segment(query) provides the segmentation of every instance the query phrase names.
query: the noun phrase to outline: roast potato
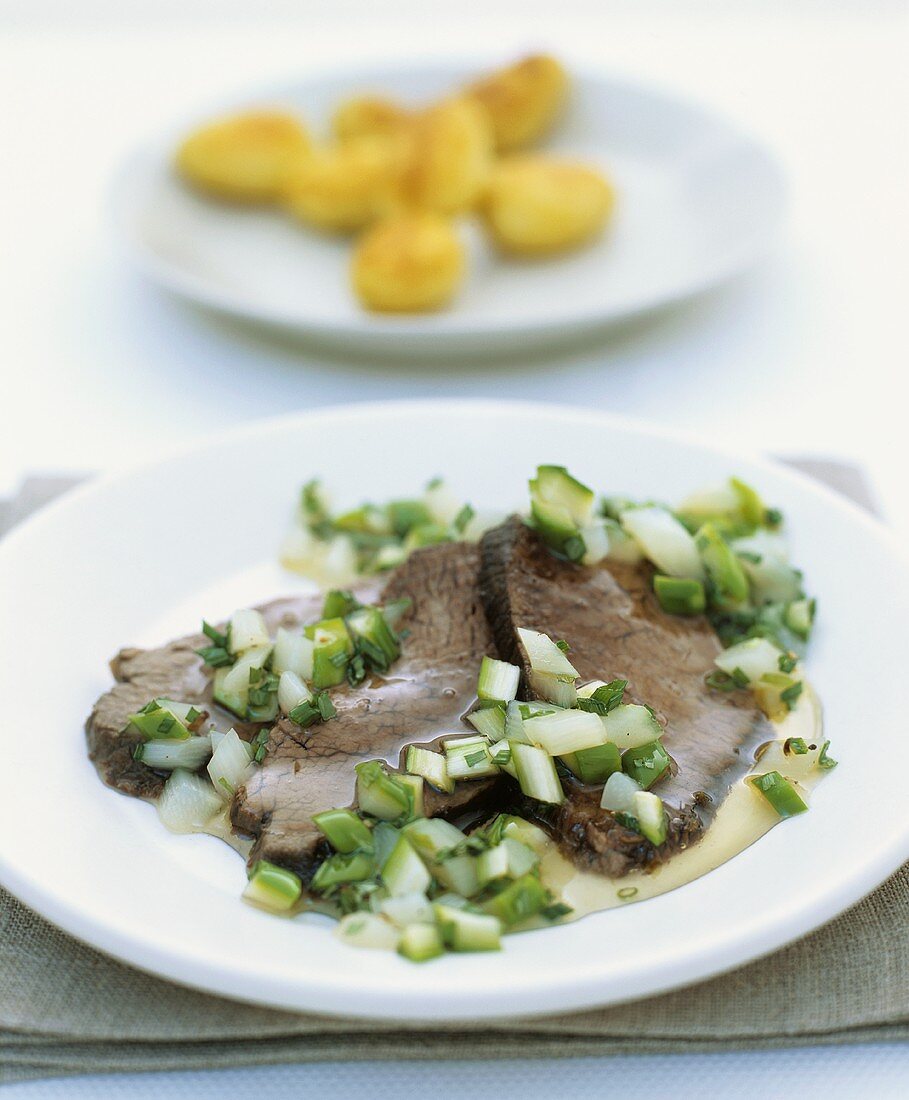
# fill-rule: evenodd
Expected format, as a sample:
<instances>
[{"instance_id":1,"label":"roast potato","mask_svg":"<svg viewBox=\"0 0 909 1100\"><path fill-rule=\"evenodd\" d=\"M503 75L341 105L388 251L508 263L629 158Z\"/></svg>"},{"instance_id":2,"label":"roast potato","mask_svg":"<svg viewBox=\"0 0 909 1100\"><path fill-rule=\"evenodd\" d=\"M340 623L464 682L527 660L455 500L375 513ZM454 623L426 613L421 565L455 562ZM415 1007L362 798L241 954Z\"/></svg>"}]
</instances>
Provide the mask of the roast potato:
<instances>
[{"instance_id":1,"label":"roast potato","mask_svg":"<svg viewBox=\"0 0 909 1100\"><path fill-rule=\"evenodd\" d=\"M299 162L288 178L285 193L286 208L299 220L323 230L345 232L361 229L391 208L394 188L400 175L398 152L393 143L374 137L359 137L337 145L315 150L310 157Z\"/></svg>"},{"instance_id":2,"label":"roast potato","mask_svg":"<svg viewBox=\"0 0 909 1100\"><path fill-rule=\"evenodd\" d=\"M492 165L493 149L491 128L488 117L481 107L469 99L455 99L442 102L416 116L403 139L406 146L406 162L400 182L400 195L404 205L449 214L460 212L473 206L484 188Z\"/></svg>"},{"instance_id":3,"label":"roast potato","mask_svg":"<svg viewBox=\"0 0 909 1100\"><path fill-rule=\"evenodd\" d=\"M464 248L451 220L431 211L405 211L386 218L368 229L355 247L351 269L352 284L361 303L368 309L387 312L422 312L437 309L448 303L462 282L465 266Z\"/></svg>"},{"instance_id":4,"label":"roast potato","mask_svg":"<svg viewBox=\"0 0 909 1100\"><path fill-rule=\"evenodd\" d=\"M394 135L409 123L412 117L412 112L389 99L372 95L365 95L350 98L342 102L336 109L332 118L332 128L335 135L341 141L367 136L377 137Z\"/></svg>"},{"instance_id":5,"label":"roast potato","mask_svg":"<svg viewBox=\"0 0 909 1100\"><path fill-rule=\"evenodd\" d=\"M311 148L309 138L303 124L290 114L274 111L254 111L225 118L207 125L190 134L179 147L176 156L176 167L183 178L199 189L222 198L240 202L267 203L279 200L287 173L295 163L306 158Z\"/></svg>"},{"instance_id":6,"label":"roast potato","mask_svg":"<svg viewBox=\"0 0 909 1100\"><path fill-rule=\"evenodd\" d=\"M548 255L578 247L596 236L606 224L614 205L614 191L609 182L595 169L575 162L539 155L523 155L503 159L494 167L480 207L481 216L493 240L503 252L524 256Z\"/></svg>"},{"instance_id":7,"label":"roast potato","mask_svg":"<svg viewBox=\"0 0 909 1100\"><path fill-rule=\"evenodd\" d=\"M511 66L493 73L469 86L466 93L485 108L491 120L497 151L507 152L526 147L540 139L551 127L563 109L569 90L568 74L556 59L546 55L529 56Z\"/></svg>"}]
</instances>

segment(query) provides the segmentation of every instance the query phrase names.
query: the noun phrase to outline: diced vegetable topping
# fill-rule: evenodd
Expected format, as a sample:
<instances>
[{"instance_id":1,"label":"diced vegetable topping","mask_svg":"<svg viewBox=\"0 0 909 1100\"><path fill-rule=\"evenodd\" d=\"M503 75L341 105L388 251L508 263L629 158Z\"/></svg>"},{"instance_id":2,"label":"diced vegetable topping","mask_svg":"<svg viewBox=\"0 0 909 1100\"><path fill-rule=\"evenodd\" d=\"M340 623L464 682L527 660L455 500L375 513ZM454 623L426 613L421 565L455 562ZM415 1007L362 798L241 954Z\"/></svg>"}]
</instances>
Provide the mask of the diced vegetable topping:
<instances>
[{"instance_id":1,"label":"diced vegetable topping","mask_svg":"<svg viewBox=\"0 0 909 1100\"><path fill-rule=\"evenodd\" d=\"M772 771L767 773L752 777L748 781L752 787L764 797L782 818L787 818L806 811L808 807L793 785L777 771Z\"/></svg>"},{"instance_id":2,"label":"diced vegetable topping","mask_svg":"<svg viewBox=\"0 0 909 1100\"><path fill-rule=\"evenodd\" d=\"M653 581L654 591L662 608L669 613L680 615L691 615L703 613L706 608L706 595L703 583L696 579L671 577L656 573Z\"/></svg>"},{"instance_id":3,"label":"diced vegetable topping","mask_svg":"<svg viewBox=\"0 0 909 1100\"><path fill-rule=\"evenodd\" d=\"M313 816L313 821L324 835L336 852L351 853L358 849L371 850L373 846L372 832L359 816L350 809L333 809Z\"/></svg>"},{"instance_id":4,"label":"diced vegetable topping","mask_svg":"<svg viewBox=\"0 0 909 1100\"><path fill-rule=\"evenodd\" d=\"M247 886L243 893L244 898L271 910L282 912L289 910L298 902L302 892L302 884L300 878L292 872L261 859L252 868Z\"/></svg>"},{"instance_id":5,"label":"diced vegetable topping","mask_svg":"<svg viewBox=\"0 0 909 1100\"><path fill-rule=\"evenodd\" d=\"M506 703L514 699L517 693L520 676L520 669L515 665L484 656L481 665L478 682L478 689L477 693L480 700Z\"/></svg>"},{"instance_id":6,"label":"diced vegetable topping","mask_svg":"<svg viewBox=\"0 0 909 1100\"><path fill-rule=\"evenodd\" d=\"M343 587L361 575L381 572L398 565L414 550L426 545L476 536L474 509L453 496L443 483L434 480L421 498L395 500L381 506L367 504L334 516L318 482L310 482L302 489L297 515L282 547L281 560L285 566L305 575ZM325 618L348 614L338 599L325 614Z\"/></svg>"}]
</instances>

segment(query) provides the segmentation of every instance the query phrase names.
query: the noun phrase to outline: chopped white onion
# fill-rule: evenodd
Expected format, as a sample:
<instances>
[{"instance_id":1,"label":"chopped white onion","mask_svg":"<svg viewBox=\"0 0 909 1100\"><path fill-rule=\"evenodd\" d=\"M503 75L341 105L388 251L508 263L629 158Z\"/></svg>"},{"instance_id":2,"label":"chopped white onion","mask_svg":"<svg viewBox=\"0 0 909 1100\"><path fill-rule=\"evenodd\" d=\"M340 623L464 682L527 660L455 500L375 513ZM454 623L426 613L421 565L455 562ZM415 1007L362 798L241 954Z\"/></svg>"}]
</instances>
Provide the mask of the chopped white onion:
<instances>
[{"instance_id":1,"label":"chopped white onion","mask_svg":"<svg viewBox=\"0 0 909 1100\"><path fill-rule=\"evenodd\" d=\"M601 802L601 807L614 812L629 812L633 809L635 793L641 790L640 785L633 779L622 772L616 772L609 776L604 786Z\"/></svg>"},{"instance_id":2,"label":"chopped white onion","mask_svg":"<svg viewBox=\"0 0 909 1100\"><path fill-rule=\"evenodd\" d=\"M527 655L529 664L534 671L576 678L578 674L566 655L553 640L545 634L526 628L518 628L517 632L521 643Z\"/></svg>"},{"instance_id":3,"label":"chopped white onion","mask_svg":"<svg viewBox=\"0 0 909 1100\"><path fill-rule=\"evenodd\" d=\"M271 641L265 621L262 613L254 609L242 609L237 611L232 615L230 620L229 641L230 651L235 654L243 653L255 647L269 645Z\"/></svg>"},{"instance_id":4,"label":"chopped white onion","mask_svg":"<svg viewBox=\"0 0 909 1100\"><path fill-rule=\"evenodd\" d=\"M694 538L678 520L666 509L658 506L646 506L625 510L621 516L622 525L638 542L647 558L663 573L670 576L703 579L704 571Z\"/></svg>"},{"instance_id":5,"label":"chopped white onion","mask_svg":"<svg viewBox=\"0 0 909 1100\"><path fill-rule=\"evenodd\" d=\"M336 926L335 934L347 944L361 948L393 950L398 946L399 932L389 921L378 915L366 912L354 912L342 917Z\"/></svg>"},{"instance_id":6,"label":"chopped white onion","mask_svg":"<svg viewBox=\"0 0 909 1100\"><path fill-rule=\"evenodd\" d=\"M221 808L222 802L210 783L204 778L184 769L175 769L167 781L157 803L158 814L163 824L170 830L177 833L189 833L203 829L205 825Z\"/></svg>"},{"instance_id":7,"label":"chopped white onion","mask_svg":"<svg viewBox=\"0 0 909 1100\"><path fill-rule=\"evenodd\" d=\"M732 646L722 652L715 660L716 666L729 675L733 675L738 669L747 678L749 683L754 683L767 673L780 673L779 659L783 655L781 650L765 638L753 638Z\"/></svg>"},{"instance_id":8,"label":"chopped white onion","mask_svg":"<svg viewBox=\"0 0 909 1100\"><path fill-rule=\"evenodd\" d=\"M294 672L305 681L312 681L314 641L305 637L301 631L293 631L280 627L277 632L272 657L272 670L279 675L286 671Z\"/></svg>"},{"instance_id":9,"label":"chopped white onion","mask_svg":"<svg viewBox=\"0 0 909 1100\"><path fill-rule=\"evenodd\" d=\"M283 671L279 678L277 694L279 707L284 714L289 714L300 704L312 701L312 694L299 676L293 671Z\"/></svg>"},{"instance_id":10,"label":"chopped white onion","mask_svg":"<svg viewBox=\"0 0 909 1100\"><path fill-rule=\"evenodd\" d=\"M250 751L247 745L232 728L220 741L207 766L207 770L216 791L224 798L228 798L245 780L251 767Z\"/></svg>"}]
</instances>

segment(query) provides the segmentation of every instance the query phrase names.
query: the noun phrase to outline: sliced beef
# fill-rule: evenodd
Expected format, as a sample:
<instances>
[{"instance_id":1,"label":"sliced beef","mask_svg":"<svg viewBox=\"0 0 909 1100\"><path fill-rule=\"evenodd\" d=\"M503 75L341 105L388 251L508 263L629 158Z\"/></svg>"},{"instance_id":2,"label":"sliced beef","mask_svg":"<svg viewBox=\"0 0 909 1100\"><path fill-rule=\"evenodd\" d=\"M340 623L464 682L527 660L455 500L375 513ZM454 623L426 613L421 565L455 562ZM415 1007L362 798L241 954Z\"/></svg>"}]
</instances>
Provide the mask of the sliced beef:
<instances>
[{"instance_id":1,"label":"sliced beef","mask_svg":"<svg viewBox=\"0 0 909 1100\"><path fill-rule=\"evenodd\" d=\"M381 593L378 586L357 592L361 601L411 599L413 606L398 628L407 631L402 655L388 674L353 688L344 686L331 690L338 717L305 730L283 718L272 729L263 765L235 798L230 813L236 829L257 838L251 858L266 858L309 876L325 851L311 817L321 810L353 803L357 762L382 757L397 767L405 744L431 742L441 735L468 732L460 718L474 700L477 671L482 656L495 650L478 592L479 550L462 542L421 549L389 577ZM212 702L211 675L193 651L208 643L198 634L152 650L125 649L110 663L117 684L98 700L86 724L89 753L105 783L133 796L154 799L160 794L164 779L131 756L140 736L128 728L128 716L156 697L172 698L206 708L218 729L233 728L250 740L263 726L241 722ZM481 809L499 785L497 779L461 783L450 796L425 787L426 813L455 817ZM322 596L279 600L261 608L272 633L280 626L291 628L320 617Z\"/></svg>"},{"instance_id":2,"label":"sliced beef","mask_svg":"<svg viewBox=\"0 0 909 1100\"><path fill-rule=\"evenodd\" d=\"M124 648L111 662L111 670L117 683L97 701L86 724L89 755L104 782L130 795L152 799L161 793L164 781L158 774L132 758L133 750L143 738L128 726L128 717L157 696L192 703L210 712L217 728L224 730L234 726L242 736L249 738L259 729L258 725L239 722L237 718L212 702L212 675L194 651L211 642L200 634L183 638L156 649ZM322 604L322 596L277 600L261 608L271 632L282 626L290 627L318 617Z\"/></svg>"},{"instance_id":3,"label":"sliced beef","mask_svg":"<svg viewBox=\"0 0 909 1100\"><path fill-rule=\"evenodd\" d=\"M402 654L388 675L355 688L339 688L331 694L339 715L327 723L302 730L290 721L279 722L272 731L264 764L238 793L231 810L235 828L257 837L251 859L263 858L294 869L306 879L325 850L311 817L326 808L351 804L354 798L356 763L382 757L397 767L404 745L429 742L447 733L465 732L461 717L475 697L477 669L483 655L494 653L494 645L478 592L479 551L476 546L456 542L416 551L390 578L381 597L386 602L409 597L413 606L398 628L407 631ZM498 780L460 783L451 797L430 791L426 812L457 817L493 798Z\"/></svg>"},{"instance_id":4,"label":"sliced beef","mask_svg":"<svg viewBox=\"0 0 909 1100\"><path fill-rule=\"evenodd\" d=\"M704 617L682 618L663 613L652 592L652 570L649 566L606 563L592 568L554 558L537 534L515 516L483 536L480 591L501 657L523 666L525 697L534 697L527 687L527 666L515 630L524 626L570 642L570 658L583 680L626 678L630 701L649 704L665 727L664 744L678 766L677 774L661 781L655 789L663 799L671 816L668 841L657 850L599 806L600 790L566 780L567 802L541 813L565 854L579 864L614 876L656 860L664 859L696 838L710 819L712 804L722 796L734 774L745 774L755 746L773 737L773 730L745 693L723 694L709 691L704 680L722 646ZM539 803L522 809L540 815Z\"/></svg>"}]
</instances>

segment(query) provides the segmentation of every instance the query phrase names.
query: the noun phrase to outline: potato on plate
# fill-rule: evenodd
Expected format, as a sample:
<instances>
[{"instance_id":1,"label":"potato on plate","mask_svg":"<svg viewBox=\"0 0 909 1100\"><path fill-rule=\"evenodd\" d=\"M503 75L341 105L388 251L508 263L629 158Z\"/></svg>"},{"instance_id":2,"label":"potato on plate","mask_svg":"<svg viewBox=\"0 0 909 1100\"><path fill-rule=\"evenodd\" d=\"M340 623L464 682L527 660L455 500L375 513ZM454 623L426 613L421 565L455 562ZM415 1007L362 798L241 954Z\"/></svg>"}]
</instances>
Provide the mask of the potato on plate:
<instances>
[{"instance_id":1,"label":"potato on plate","mask_svg":"<svg viewBox=\"0 0 909 1100\"><path fill-rule=\"evenodd\" d=\"M353 287L362 304L368 309L389 312L422 312L437 309L448 303L462 282L465 268L464 248L452 222L439 214L426 211L411 211L397 214L377 223L367 231L355 247L351 269Z\"/></svg>"},{"instance_id":2,"label":"potato on plate","mask_svg":"<svg viewBox=\"0 0 909 1100\"><path fill-rule=\"evenodd\" d=\"M494 168L480 207L481 216L493 240L503 252L524 256L539 256L552 254L578 247L594 238L604 227L614 207L614 191L608 180L597 170L576 162L539 155L523 155L501 160Z\"/></svg>"},{"instance_id":3,"label":"potato on plate","mask_svg":"<svg viewBox=\"0 0 909 1100\"><path fill-rule=\"evenodd\" d=\"M394 144L377 137L359 137L334 146L318 149L308 158L299 162L288 179L285 194L286 207L293 216L305 223L326 231L349 232L361 229L390 209L393 201L393 193L399 174L399 152Z\"/></svg>"},{"instance_id":4,"label":"potato on plate","mask_svg":"<svg viewBox=\"0 0 909 1100\"><path fill-rule=\"evenodd\" d=\"M534 55L493 73L469 86L466 93L483 106L490 116L497 150L501 152L508 152L528 146L540 139L552 126L564 107L569 92L569 78L561 64L550 55Z\"/></svg>"},{"instance_id":5,"label":"potato on plate","mask_svg":"<svg viewBox=\"0 0 909 1100\"><path fill-rule=\"evenodd\" d=\"M396 134L412 120L413 113L406 108L387 98L374 95L354 96L341 102L332 116L332 128L335 135L341 141L362 137L380 137Z\"/></svg>"},{"instance_id":6,"label":"potato on plate","mask_svg":"<svg viewBox=\"0 0 909 1100\"><path fill-rule=\"evenodd\" d=\"M176 169L193 186L222 198L243 202L257 203L278 201L288 172L295 163L306 158L311 150L310 139L301 121L288 113L263 110L234 115L203 126L188 136L179 147L176 156Z\"/></svg>"},{"instance_id":7,"label":"potato on plate","mask_svg":"<svg viewBox=\"0 0 909 1100\"><path fill-rule=\"evenodd\" d=\"M488 117L481 107L469 99L454 99L440 103L417 116L409 130L405 168L400 183L400 194L404 205L451 214L471 208L479 197L487 181L493 158L493 141Z\"/></svg>"}]
</instances>

